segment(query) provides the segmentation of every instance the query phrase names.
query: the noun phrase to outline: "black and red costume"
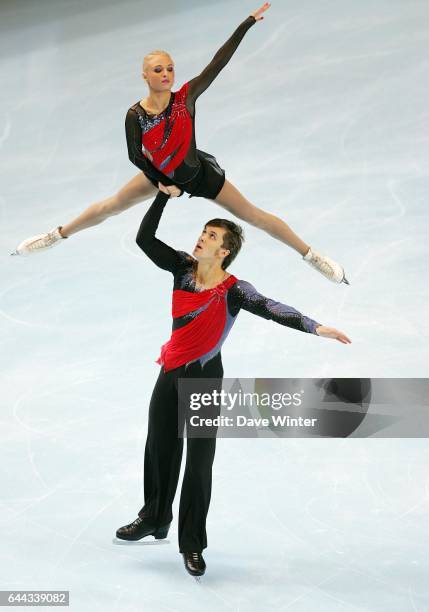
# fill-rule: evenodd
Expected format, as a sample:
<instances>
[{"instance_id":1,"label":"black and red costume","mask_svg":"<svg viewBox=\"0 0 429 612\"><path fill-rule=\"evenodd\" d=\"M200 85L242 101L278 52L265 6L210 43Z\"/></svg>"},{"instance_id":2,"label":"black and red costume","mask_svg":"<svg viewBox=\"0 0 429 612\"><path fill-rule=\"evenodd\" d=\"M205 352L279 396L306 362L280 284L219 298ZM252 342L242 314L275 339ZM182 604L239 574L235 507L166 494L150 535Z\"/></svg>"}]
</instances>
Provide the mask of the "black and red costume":
<instances>
[{"instance_id":1,"label":"black and red costume","mask_svg":"<svg viewBox=\"0 0 429 612\"><path fill-rule=\"evenodd\" d=\"M241 309L300 331L315 334L318 323L289 306L272 300L260 294L251 284L232 275L212 289L198 290L195 285L196 260L187 253L173 249L155 236L162 213L169 196L160 191L143 218L136 240L137 244L157 266L172 273L174 277L172 312L173 322L171 339L162 347L159 361L161 368L150 402L147 437L144 464L144 485L145 503L138 515L157 528L165 526L172 521L172 506L178 482L183 448L183 438L178 437L178 378L212 378L215 389L223 375L221 348ZM188 438L186 465L181 493L179 515L179 547L181 552L201 552L207 545L206 520L211 494L212 465L215 452L216 438Z\"/></svg>"},{"instance_id":2,"label":"black and red costume","mask_svg":"<svg viewBox=\"0 0 429 612\"><path fill-rule=\"evenodd\" d=\"M195 131L195 104L197 99L209 86L230 59L247 31L256 21L253 15L244 20L232 35L218 51L210 63L198 76L187 82L177 92L171 92L169 104L163 112L157 115L149 115L138 101L127 112L125 124L129 158L133 164L140 168L157 188L159 180L166 185L178 185L189 194L214 199L221 189L225 180L225 173L213 156L196 148Z\"/></svg>"}]
</instances>

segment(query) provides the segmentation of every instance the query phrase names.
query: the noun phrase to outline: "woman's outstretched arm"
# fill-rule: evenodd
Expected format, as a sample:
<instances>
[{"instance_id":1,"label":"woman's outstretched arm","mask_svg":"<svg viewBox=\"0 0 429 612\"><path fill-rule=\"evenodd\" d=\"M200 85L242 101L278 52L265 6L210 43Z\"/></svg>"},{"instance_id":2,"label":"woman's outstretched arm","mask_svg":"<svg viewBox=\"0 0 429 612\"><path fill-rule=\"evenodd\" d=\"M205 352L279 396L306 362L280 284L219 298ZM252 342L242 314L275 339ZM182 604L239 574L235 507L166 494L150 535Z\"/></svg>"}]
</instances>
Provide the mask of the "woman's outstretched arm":
<instances>
[{"instance_id":1,"label":"woman's outstretched arm","mask_svg":"<svg viewBox=\"0 0 429 612\"><path fill-rule=\"evenodd\" d=\"M193 102L206 90L220 72L227 64L236 50L241 41L248 30L255 23L263 18L262 13L266 11L270 7L270 3L265 3L263 6L248 17L240 24L231 36L217 52L210 63L206 67L198 76L189 81L189 89L188 98Z\"/></svg>"},{"instance_id":2,"label":"woman's outstretched arm","mask_svg":"<svg viewBox=\"0 0 429 612\"><path fill-rule=\"evenodd\" d=\"M189 88L188 99L195 101L209 86L220 72L227 64L236 50L239 44L247 31L257 21L250 15L246 20L241 23L232 35L218 51L211 61L201 73L196 77L189 81Z\"/></svg>"}]
</instances>

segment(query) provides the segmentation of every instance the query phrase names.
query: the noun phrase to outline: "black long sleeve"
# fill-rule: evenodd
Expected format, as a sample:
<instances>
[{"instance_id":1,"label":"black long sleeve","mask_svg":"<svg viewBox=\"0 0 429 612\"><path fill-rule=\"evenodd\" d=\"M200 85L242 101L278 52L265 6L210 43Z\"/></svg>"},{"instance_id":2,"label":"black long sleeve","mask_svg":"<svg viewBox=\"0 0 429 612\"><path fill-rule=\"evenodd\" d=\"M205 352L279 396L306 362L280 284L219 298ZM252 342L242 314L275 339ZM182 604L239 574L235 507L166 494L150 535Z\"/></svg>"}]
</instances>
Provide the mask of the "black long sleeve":
<instances>
[{"instance_id":1,"label":"black long sleeve","mask_svg":"<svg viewBox=\"0 0 429 612\"><path fill-rule=\"evenodd\" d=\"M125 128L128 153L129 158L132 163L146 174L155 180L160 181L164 184L174 184L167 177L153 166L145 156L142 151L142 129L139 121L139 117L135 108L138 103L126 111Z\"/></svg>"},{"instance_id":2,"label":"black long sleeve","mask_svg":"<svg viewBox=\"0 0 429 612\"><path fill-rule=\"evenodd\" d=\"M148 168L148 164L146 159L142 152L142 132L137 113L136 111L130 108L127 113L125 123L126 137L129 160L142 171L146 171Z\"/></svg>"},{"instance_id":3,"label":"black long sleeve","mask_svg":"<svg viewBox=\"0 0 429 612\"><path fill-rule=\"evenodd\" d=\"M159 191L153 202L146 213L141 223L136 239L137 244L152 261L160 268L175 273L182 259L178 251L169 246L160 240L155 236L165 206L170 196L160 191Z\"/></svg>"},{"instance_id":4,"label":"black long sleeve","mask_svg":"<svg viewBox=\"0 0 429 612\"><path fill-rule=\"evenodd\" d=\"M240 24L231 36L217 52L211 61L201 73L196 77L189 81L188 103L191 104L204 92L229 61L249 28L256 23L256 19L252 16L250 16Z\"/></svg>"}]
</instances>

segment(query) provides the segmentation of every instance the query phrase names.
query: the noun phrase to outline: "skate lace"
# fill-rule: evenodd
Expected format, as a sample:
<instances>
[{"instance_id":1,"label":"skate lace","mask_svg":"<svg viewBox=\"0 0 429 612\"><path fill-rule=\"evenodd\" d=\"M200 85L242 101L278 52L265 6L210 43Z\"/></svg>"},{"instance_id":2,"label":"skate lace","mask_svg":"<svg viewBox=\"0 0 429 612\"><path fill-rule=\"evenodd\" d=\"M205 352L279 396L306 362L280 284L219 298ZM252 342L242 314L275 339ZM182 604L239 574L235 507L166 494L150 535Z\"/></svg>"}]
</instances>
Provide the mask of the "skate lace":
<instances>
[{"instance_id":1,"label":"skate lace","mask_svg":"<svg viewBox=\"0 0 429 612\"><path fill-rule=\"evenodd\" d=\"M334 276L335 272L333 268L330 263L323 258L317 255L314 255L312 260L315 266L318 267L321 272L325 274L330 276Z\"/></svg>"},{"instance_id":2,"label":"skate lace","mask_svg":"<svg viewBox=\"0 0 429 612\"><path fill-rule=\"evenodd\" d=\"M197 562L199 559L199 557L200 553L196 552L192 553L191 553L193 561Z\"/></svg>"},{"instance_id":3,"label":"skate lace","mask_svg":"<svg viewBox=\"0 0 429 612\"><path fill-rule=\"evenodd\" d=\"M28 245L28 249L31 250L35 250L41 247L42 246L48 246L54 242L54 238L53 233L49 232L43 237L36 240Z\"/></svg>"},{"instance_id":4,"label":"skate lace","mask_svg":"<svg viewBox=\"0 0 429 612\"><path fill-rule=\"evenodd\" d=\"M32 250L36 250L40 247L41 239L37 239L39 240L36 240L30 244L29 244L27 248L31 251Z\"/></svg>"}]
</instances>

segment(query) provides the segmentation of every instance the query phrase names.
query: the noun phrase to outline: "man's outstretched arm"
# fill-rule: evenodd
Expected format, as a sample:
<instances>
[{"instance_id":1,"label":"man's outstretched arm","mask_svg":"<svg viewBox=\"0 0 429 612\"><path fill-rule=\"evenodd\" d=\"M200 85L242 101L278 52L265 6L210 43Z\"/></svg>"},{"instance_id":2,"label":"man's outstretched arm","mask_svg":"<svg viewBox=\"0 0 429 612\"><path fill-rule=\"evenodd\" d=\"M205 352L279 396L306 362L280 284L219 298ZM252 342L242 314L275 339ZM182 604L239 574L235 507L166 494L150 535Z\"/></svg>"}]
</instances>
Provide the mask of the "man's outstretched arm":
<instances>
[{"instance_id":1,"label":"man's outstretched arm","mask_svg":"<svg viewBox=\"0 0 429 612\"><path fill-rule=\"evenodd\" d=\"M240 302L241 308L266 319L270 319L282 325L308 333L335 339L345 344L351 343L350 339L342 332L333 328L322 325L316 321L304 315L294 308L288 305L273 300L264 296L257 291L255 287L246 281L239 281L237 288L240 292Z\"/></svg>"},{"instance_id":2,"label":"man's outstretched arm","mask_svg":"<svg viewBox=\"0 0 429 612\"><path fill-rule=\"evenodd\" d=\"M146 213L141 223L136 239L136 243L153 262L159 267L174 273L180 261L180 257L177 251L160 240L155 235L164 209L170 195L159 191L153 202Z\"/></svg>"}]
</instances>

